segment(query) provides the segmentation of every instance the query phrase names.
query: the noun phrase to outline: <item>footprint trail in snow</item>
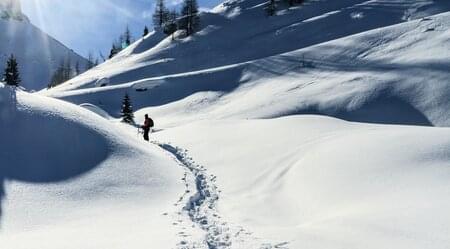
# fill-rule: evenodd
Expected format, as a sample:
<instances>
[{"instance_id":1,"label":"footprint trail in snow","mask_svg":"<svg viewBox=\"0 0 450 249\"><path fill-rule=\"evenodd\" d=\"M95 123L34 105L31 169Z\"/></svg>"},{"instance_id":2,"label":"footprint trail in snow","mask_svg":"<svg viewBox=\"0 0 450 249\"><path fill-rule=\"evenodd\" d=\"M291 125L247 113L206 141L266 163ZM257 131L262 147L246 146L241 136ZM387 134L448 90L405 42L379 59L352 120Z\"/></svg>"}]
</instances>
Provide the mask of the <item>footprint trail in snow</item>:
<instances>
[{"instance_id":1,"label":"footprint trail in snow","mask_svg":"<svg viewBox=\"0 0 450 249\"><path fill-rule=\"evenodd\" d=\"M246 231L243 227L237 226L224 221L217 210L217 206L220 191L215 183L216 177L208 174L206 169L202 166L198 165L193 159L188 156L187 151L173 146L169 144L154 143L164 150L170 153L178 163L181 166L186 170L185 174L182 180L185 181L186 188L186 192L181 196L176 205L184 205L183 209L178 215L187 215L191 223L188 226L181 216L173 225L181 225L183 230L187 230L187 226L200 228L203 232L204 236L198 241L190 241L187 232L180 232L181 240L178 244L178 248L182 249L195 248L220 249L231 248L286 249L288 242L273 245L269 243L264 243L258 238L253 237L250 232Z\"/></svg>"}]
</instances>

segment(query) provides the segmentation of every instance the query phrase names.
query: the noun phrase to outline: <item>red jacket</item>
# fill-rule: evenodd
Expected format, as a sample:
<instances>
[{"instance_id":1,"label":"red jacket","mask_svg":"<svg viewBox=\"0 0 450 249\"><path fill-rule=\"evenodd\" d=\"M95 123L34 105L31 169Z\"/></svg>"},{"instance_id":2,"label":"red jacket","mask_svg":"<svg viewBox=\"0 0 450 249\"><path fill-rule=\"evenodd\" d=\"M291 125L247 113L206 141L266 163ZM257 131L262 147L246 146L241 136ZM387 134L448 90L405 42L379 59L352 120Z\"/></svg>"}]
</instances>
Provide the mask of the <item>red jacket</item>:
<instances>
[{"instance_id":1,"label":"red jacket","mask_svg":"<svg viewBox=\"0 0 450 249\"><path fill-rule=\"evenodd\" d=\"M142 127L144 129L150 129L152 126L151 122L152 123L150 118L146 118L148 119L145 119L144 124Z\"/></svg>"}]
</instances>

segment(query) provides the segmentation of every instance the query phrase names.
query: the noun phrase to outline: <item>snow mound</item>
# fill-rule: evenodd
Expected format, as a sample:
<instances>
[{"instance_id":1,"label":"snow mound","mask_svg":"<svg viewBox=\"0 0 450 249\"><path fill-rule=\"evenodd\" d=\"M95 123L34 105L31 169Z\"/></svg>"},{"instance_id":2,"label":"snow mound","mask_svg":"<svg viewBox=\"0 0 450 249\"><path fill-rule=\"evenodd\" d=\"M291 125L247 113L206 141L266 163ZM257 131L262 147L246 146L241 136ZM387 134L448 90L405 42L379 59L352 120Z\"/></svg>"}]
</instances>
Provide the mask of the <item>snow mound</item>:
<instances>
[{"instance_id":1,"label":"snow mound","mask_svg":"<svg viewBox=\"0 0 450 249\"><path fill-rule=\"evenodd\" d=\"M93 112L102 117L106 119L110 119L112 118L109 114L99 107L92 104L86 103L82 104L79 106L82 107Z\"/></svg>"},{"instance_id":2,"label":"snow mound","mask_svg":"<svg viewBox=\"0 0 450 249\"><path fill-rule=\"evenodd\" d=\"M0 144L0 179L2 235L0 239L0 244L6 248L14 249L25 248L92 248L91 241L96 241L95 246L114 248L122 248L129 246L136 248L147 248L154 244L163 249L172 244L175 233L171 227L171 220L160 215L171 210L173 199L183 191L183 185L177 181L181 176L181 171L174 162L167 160L166 155L156 148L149 147L136 139L120 124L114 125L107 120L85 109L62 101L27 93L0 85L0 136L3 140ZM82 241L72 239L73 234L83 235L86 239ZM123 234L123 230L138 229L137 233ZM121 224L119 229L113 228L112 223ZM67 245L67 241L71 241L71 245Z\"/></svg>"}]
</instances>

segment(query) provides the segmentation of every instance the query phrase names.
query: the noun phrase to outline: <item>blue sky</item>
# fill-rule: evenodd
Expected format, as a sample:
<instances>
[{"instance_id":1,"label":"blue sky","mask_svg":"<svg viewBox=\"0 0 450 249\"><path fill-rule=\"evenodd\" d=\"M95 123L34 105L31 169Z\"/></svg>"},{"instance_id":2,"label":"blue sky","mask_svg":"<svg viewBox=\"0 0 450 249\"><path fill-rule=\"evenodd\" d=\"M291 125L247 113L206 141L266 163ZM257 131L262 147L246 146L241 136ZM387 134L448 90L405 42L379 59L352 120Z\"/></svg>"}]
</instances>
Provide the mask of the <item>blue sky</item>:
<instances>
[{"instance_id":1,"label":"blue sky","mask_svg":"<svg viewBox=\"0 0 450 249\"><path fill-rule=\"evenodd\" d=\"M85 57L90 51L98 56L100 50L106 55L110 48L112 43L125 29L127 23L135 36L141 36L145 25L151 27L152 23L151 16L155 4L155 0L78 0L74 1L70 0L22 0L22 8L24 13L30 18L31 22L72 49ZM222 1L220 0L199 0L199 5L203 8L212 8ZM183 0L166 0L167 4L169 8L176 8Z\"/></svg>"}]
</instances>

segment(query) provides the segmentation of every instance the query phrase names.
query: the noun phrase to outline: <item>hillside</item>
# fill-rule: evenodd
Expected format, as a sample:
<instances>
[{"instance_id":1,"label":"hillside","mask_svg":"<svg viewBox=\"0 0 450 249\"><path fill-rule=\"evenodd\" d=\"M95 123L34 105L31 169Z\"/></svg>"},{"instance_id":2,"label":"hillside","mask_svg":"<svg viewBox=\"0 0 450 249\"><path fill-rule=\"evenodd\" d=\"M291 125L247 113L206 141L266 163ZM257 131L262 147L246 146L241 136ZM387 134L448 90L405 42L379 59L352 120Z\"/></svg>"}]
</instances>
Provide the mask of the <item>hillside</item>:
<instances>
[{"instance_id":1,"label":"hillside","mask_svg":"<svg viewBox=\"0 0 450 249\"><path fill-rule=\"evenodd\" d=\"M182 170L162 152L156 148L149 148L128 134L126 130L119 125L112 124L93 113L68 103L19 91L16 95L12 90L0 84L0 111L2 119L0 126L0 182L1 231L0 242L3 248L15 249L20 248L122 248L134 245L138 248L153 247L163 248L176 239L171 220L163 217L162 212L170 212L175 196L184 191L183 185L177 181L182 177ZM122 229L137 231L132 233L124 233ZM87 240L79 240L80 236Z\"/></svg>"},{"instance_id":2,"label":"hillside","mask_svg":"<svg viewBox=\"0 0 450 249\"><path fill-rule=\"evenodd\" d=\"M112 59L60 86L31 94L0 85L0 163L1 245L9 249L96 249L100 248L255 249L327 249L393 248L400 249L441 249L449 246L450 170L450 99L450 2L442 0L409 1L313 0L289 9L281 4L275 17L265 15L265 0L229 0L201 16L202 28L193 37L183 38L178 31L175 42L156 31L137 41ZM124 124L119 120L123 97L127 92L131 98L136 124L143 124L146 113L156 121L150 143L144 142L136 126Z\"/></svg>"},{"instance_id":3,"label":"hillside","mask_svg":"<svg viewBox=\"0 0 450 249\"><path fill-rule=\"evenodd\" d=\"M277 55L366 31L428 16L450 10L450 4L446 1L418 1L400 0L392 4L388 1L377 0L373 1L356 0L336 1L310 1L301 7L295 7L288 10L280 10L277 16L268 17L264 9L266 1L262 0L230 0L217 7L211 12L203 13L202 18L203 29L193 37L172 42L159 32L155 32L127 49L114 59L104 64L96 70L72 80L60 89L76 89L92 87L97 79L105 77L110 78L112 84L124 83L150 77L163 76L196 71L232 65Z\"/></svg>"},{"instance_id":4,"label":"hillside","mask_svg":"<svg viewBox=\"0 0 450 249\"><path fill-rule=\"evenodd\" d=\"M333 118L308 115L300 115L275 119L251 120L234 119L206 120L182 125L156 133L154 139L161 142L174 144L186 150L196 163L207 168L209 173L217 176L217 184L221 190L220 201L218 207L223 220L241 226L258 238L264 238L265 242L275 242L272 247L229 247L234 248L310 248L318 249L331 248L360 248L373 249L394 247L407 249L444 248L450 241L448 236L450 179L450 129L407 126L373 125L347 122Z\"/></svg>"},{"instance_id":5,"label":"hillside","mask_svg":"<svg viewBox=\"0 0 450 249\"><path fill-rule=\"evenodd\" d=\"M188 117L190 113L207 113L217 118L226 117L266 118L297 114L324 114L349 120L377 123L450 126L450 115L443 115L450 107L448 96L450 89L447 84L449 62L449 16L448 12L356 34L357 32L386 24L384 18L375 18L389 14L397 16L388 20L400 22L405 12L416 13L410 17L422 16L429 12L445 11L448 3L431 3L435 8L418 7L410 1L401 1L396 12L382 4L373 14L374 20L355 20L348 16L358 8L365 9L369 3L351 5L338 12L324 15L331 9L323 10L322 1L292 11L296 13L315 7L320 15L301 22L297 25L273 28L270 17L260 16L270 29L259 38L251 38L244 27L239 39L246 41L279 44L284 50L271 50L270 45L264 46L253 45L254 49L243 48L239 45L231 51L222 48L219 40L227 40L228 46L233 46L232 40L217 37L231 32L209 32L211 25L192 38L171 42L169 37L158 44L158 34L154 33L136 43L117 57L93 70L43 94L67 100L76 103L91 103L99 106L114 116L118 115L122 96L127 92L131 93L136 109L157 106L148 110L162 120L167 114L190 120L201 118L201 114ZM209 16L230 20L219 24L225 27L235 25L240 27L247 12L242 11L229 18L224 14L234 8L217 7L216 13L205 14L205 23ZM179 55L190 50L190 43L194 46L205 47L208 42L215 46L195 55ZM328 26L336 23L342 25L350 36L332 40L345 34L333 34L343 29ZM265 54L271 56L249 61L245 61L256 56L246 57L244 50L260 55ZM301 40L314 38L319 44L299 49L292 48L290 44L301 47L311 43ZM106 77L110 82L110 86L97 87L95 82ZM285 38L277 38L285 33L296 36L295 43L287 42ZM206 69L198 65L212 61L202 58L202 54L215 58ZM234 4L255 11L245 4L253 1L244 1ZM293 13L272 18L292 19ZM322 42L324 32L330 36L331 41ZM299 33L311 32L316 35L297 37ZM184 70L183 65L192 67L193 71L177 73ZM170 74L150 78L156 72ZM149 50L141 49L147 44L155 46ZM221 26L215 24L213 30L221 30ZM340 17L340 23L334 19L336 14ZM223 53L224 56L215 56L214 53ZM322 31L326 26L331 32ZM140 53L132 53L138 50L145 51ZM228 57L226 63L221 60ZM241 62L236 64L227 64L232 62Z\"/></svg>"},{"instance_id":6,"label":"hillside","mask_svg":"<svg viewBox=\"0 0 450 249\"><path fill-rule=\"evenodd\" d=\"M47 87L53 74L56 70L60 63L68 58L75 66L75 62L79 62L81 68L85 68L86 60L82 57L42 31L28 21L27 17L17 10L13 12L0 5L0 33L2 37L0 40L0 72L3 73L7 58L13 53L18 60L22 81L22 86L29 90L41 90Z\"/></svg>"}]
</instances>

